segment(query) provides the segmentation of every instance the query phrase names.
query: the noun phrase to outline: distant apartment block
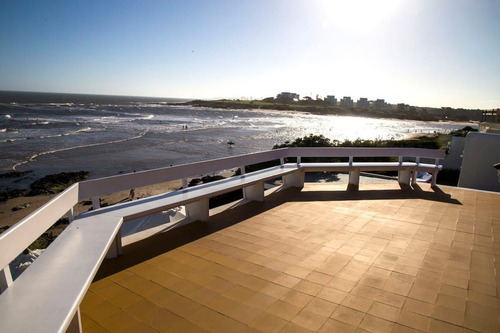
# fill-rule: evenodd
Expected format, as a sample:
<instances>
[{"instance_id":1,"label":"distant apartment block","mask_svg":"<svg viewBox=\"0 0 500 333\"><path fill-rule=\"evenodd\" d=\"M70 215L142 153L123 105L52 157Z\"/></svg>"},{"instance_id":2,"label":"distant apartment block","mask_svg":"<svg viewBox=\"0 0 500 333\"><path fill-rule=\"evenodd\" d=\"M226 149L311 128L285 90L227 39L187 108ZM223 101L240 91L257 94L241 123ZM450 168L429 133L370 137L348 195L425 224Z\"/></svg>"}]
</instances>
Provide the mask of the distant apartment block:
<instances>
[{"instance_id":1,"label":"distant apartment block","mask_svg":"<svg viewBox=\"0 0 500 333\"><path fill-rule=\"evenodd\" d=\"M324 99L332 105L335 106L337 105L337 100L334 95L326 95L328 96Z\"/></svg>"},{"instance_id":2,"label":"distant apartment block","mask_svg":"<svg viewBox=\"0 0 500 333\"><path fill-rule=\"evenodd\" d=\"M377 100L373 102L373 108L376 109L380 110L381 109L386 109L387 107L387 103L383 100L385 99L377 99Z\"/></svg>"},{"instance_id":3,"label":"distant apartment block","mask_svg":"<svg viewBox=\"0 0 500 333\"><path fill-rule=\"evenodd\" d=\"M353 100L348 96L344 96L340 101L340 106L347 107L353 107Z\"/></svg>"},{"instance_id":4,"label":"distant apartment block","mask_svg":"<svg viewBox=\"0 0 500 333\"><path fill-rule=\"evenodd\" d=\"M281 100L299 100L299 94L288 92L281 92L281 93L277 95L276 99Z\"/></svg>"},{"instance_id":5,"label":"distant apartment block","mask_svg":"<svg viewBox=\"0 0 500 333\"><path fill-rule=\"evenodd\" d=\"M359 108L368 109L370 106L370 104L367 98L359 98L356 104L357 107Z\"/></svg>"}]
</instances>

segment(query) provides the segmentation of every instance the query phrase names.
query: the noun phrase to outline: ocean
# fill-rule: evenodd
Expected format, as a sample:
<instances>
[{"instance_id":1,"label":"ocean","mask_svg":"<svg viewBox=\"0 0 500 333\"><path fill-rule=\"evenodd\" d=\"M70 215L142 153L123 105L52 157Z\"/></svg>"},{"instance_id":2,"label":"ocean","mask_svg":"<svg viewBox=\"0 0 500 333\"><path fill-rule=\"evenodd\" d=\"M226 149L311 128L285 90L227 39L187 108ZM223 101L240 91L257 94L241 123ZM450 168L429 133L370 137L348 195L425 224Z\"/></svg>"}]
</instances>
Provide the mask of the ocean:
<instances>
[{"instance_id":1,"label":"ocean","mask_svg":"<svg viewBox=\"0 0 500 333\"><path fill-rule=\"evenodd\" d=\"M332 140L379 139L402 139L416 133L446 132L464 127L463 123L439 122L430 122L354 117L317 115L279 111L235 110L200 108L170 104L186 101L181 99L39 93L24 93L0 92L0 174L11 170L30 171L21 181L8 178L0 179L0 187L25 187L34 180L49 174L72 171L89 171L94 178L231 156L271 149L275 145L311 134L322 135ZM228 145L229 140L235 145Z\"/></svg>"}]
</instances>

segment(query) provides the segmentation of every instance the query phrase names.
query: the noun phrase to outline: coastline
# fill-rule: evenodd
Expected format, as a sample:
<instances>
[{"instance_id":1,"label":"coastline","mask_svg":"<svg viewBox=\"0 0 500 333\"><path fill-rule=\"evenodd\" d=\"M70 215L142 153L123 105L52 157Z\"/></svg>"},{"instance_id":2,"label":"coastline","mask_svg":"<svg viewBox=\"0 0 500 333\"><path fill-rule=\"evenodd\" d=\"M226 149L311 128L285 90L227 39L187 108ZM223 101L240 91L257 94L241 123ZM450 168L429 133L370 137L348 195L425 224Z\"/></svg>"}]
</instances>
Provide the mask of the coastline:
<instances>
[{"instance_id":1,"label":"coastline","mask_svg":"<svg viewBox=\"0 0 500 333\"><path fill-rule=\"evenodd\" d=\"M3 232L7 226L9 227L20 221L24 218L56 196L55 194L47 195L25 196L9 199L3 203L0 203L0 231ZM178 189L183 185L180 179L175 181L167 182L139 188L135 188L135 198L142 198L151 196ZM112 205L130 200L128 191L122 191L103 196L101 199L101 205ZM90 205L80 202L75 207L75 214L77 215L90 209ZM65 226L61 224L53 227L46 231L57 235L64 230ZM14 209L24 205L29 205L28 207L16 210Z\"/></svg>"},{"instance_id":2,"label":"coastline","mask_svg":"<svg viewBox=\"0 0 500 333\"><path fill-rule=\"evenodd\" d=\"M440 109L432 108L418 107L421 111L416 111L412 112L390 108L378 109L337 106L329 104L323 101L293 102L257 100L246 101L238 100L224 100L197 100L181 103L169 103L172 105L177 105L190 106L195 108L200 107L237 110L282 112L305 113L317 115L329 115L363 117L383 119L390 119L414 121L449 122L464 122L477 121L481 117L476 113L482 110L467 110L459 109L454 113L448 113L445 115Z\"/></svg>"}]
</instances>

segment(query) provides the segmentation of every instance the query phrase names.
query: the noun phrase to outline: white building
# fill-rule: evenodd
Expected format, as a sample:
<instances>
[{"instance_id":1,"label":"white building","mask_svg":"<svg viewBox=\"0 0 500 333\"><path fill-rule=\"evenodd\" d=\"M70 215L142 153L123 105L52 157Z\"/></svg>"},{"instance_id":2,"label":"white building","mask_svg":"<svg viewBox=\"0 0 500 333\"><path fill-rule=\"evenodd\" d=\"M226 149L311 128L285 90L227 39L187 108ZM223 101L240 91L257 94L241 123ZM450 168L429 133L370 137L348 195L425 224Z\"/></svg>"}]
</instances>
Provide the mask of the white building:
<instances>
[{"instance_id":1,"label":"white building","mask_svg":"<svg viewBox=\"0 0 500 333\"><path fill-rule=\"evenodd\" d=\"M337 105L337 100L334 95L327 95L325 99L328 102L332 105L335 106Z\"/></svg>"},{"instance_id":2,"label":"white building","mask_svg":"<svg viewBox=\"0 0 500 333\"><path fill-rule=\"evenodd\" d=\"M373 105L374 109L378 109L378 110L387 108L387 104L384 99L377 99L377 100L373 102Z\"/></svg>"},{"instance_id":3,"label":"white building","mask_svg":"<svg viewBox=\"0 0 500 333\"><path fill-rule=\"evenodd\" d=\"M353 100L348 96L344 96L340 101L340 106L347 107L353 107Z\"/></svg>"},{"instance_id":4,"label":"white building","mask_svg":"<svg viewBox=\"0 0 500 333\"><path fill-rule=\"evenodd\" d=\"M299 100L299 94L288 92L281 92L281 93L277 95L276 99L281 100Z\"/></svg>"},{"instance_id":5,"label":"white building","mask_svg":"<svg viewBox=\"0 0 500 333\"><path fill-rule=\"evenodd\" d=\"M359 108L368 109L370 105L368 99L366 98L359 98L356 104L357 107Z\"/></svg>"}]
</instances>

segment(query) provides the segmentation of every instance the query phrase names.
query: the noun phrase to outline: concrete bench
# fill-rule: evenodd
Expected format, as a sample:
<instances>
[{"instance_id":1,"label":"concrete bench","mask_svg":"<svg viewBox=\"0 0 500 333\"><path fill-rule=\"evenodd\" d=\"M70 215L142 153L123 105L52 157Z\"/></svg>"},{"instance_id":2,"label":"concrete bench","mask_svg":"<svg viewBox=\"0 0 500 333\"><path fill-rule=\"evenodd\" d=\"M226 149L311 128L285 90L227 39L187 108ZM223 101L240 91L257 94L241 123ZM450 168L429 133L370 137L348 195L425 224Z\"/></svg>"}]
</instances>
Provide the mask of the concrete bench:
<instances>
[{"instance_id":1,"label":"concrete bench","mask_svg":"<svg viewBox=\"0 0 500 333\"><path fill-rule=\"evenodd\" d=\"M398 171L398 180L399 184L410 185L410 178L413 185L416 181L416 176L418 171L423 171L431 173L433 176L431 181L433 186L436 186L437 173L442 169L442 165L429 164L414 162L347 162L343 163L298 163L299 167L305 172L323 171L342 172L349 172L349 185L356 187L359 187L359 182L360 172L373 171Z\"/></svg>"},{"instance_id":2,"label":"concrete bench","mask_svg":"<svg viewBox=\"0 0 500 333\"><path fill-rule=\"evenodd\" d=\"M2 293L0 299L0 332L81 332L80 316L78 308L85 294L121 227L122 219L106 215L101 216L92 216L73 222L64 231L25 272L18 277L13 284Z\"/></svg>"}]
</instances>

